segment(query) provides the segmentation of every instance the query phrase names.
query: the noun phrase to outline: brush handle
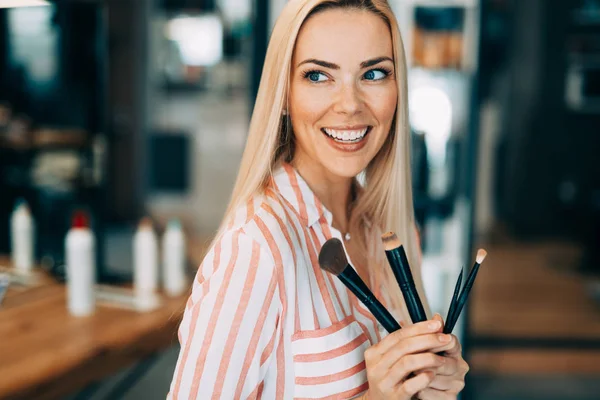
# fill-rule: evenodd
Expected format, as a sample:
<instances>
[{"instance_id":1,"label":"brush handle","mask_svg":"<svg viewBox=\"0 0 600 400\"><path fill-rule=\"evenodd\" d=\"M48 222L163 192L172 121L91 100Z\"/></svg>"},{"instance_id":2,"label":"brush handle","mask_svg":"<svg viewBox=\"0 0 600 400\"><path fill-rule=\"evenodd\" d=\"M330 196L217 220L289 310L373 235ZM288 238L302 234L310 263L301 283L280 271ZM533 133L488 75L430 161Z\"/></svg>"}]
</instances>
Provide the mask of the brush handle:
<instances>
[{"instance_id":1,"label":"brush handle","mask_svg":"<svg viewBox=\"0 0 600 400\"><path fill-rule=\"evenodd\" d=\"M391 333L400 329L400 325L382 304L381 304L352 267L348 265L338 277L347 288L352 291L357 298L364 304L386 330Z\"/></svg>"},{"instance_id":2,"label":"brush handle","mask_svg":"<svg viewBox=\"0 0 600 400\"><path fill-rule=\"evenodd\" d=\"M451 321L448 321L448 333L452 332L453 329L459 317L462 310L468 299L468 297L473 285L480 266L481 264L475 263L468 276L464 287L459 296L458 303L455 311L451 318Z\"/></svg>"},{"instance_id":3,"label":"brush handle","mask_svg":"<svg viewBox=\"0 0 600 400\"><path fill-rule=\"evenodd\" d=\"M386 255L395 277L400 287L410 316L413 323L421 322L427 320L427 317L415 286L413 278L405 251L402 245L397 248L390 250L386 250Z\"/></svg>"},{"instance_id":4,"label":"brush handle","mask_svg":"<svg viewBox=\"0 0 600 400\"><path fill-rule=\"evenodd\" d=\"M458 303L458 297L460 292L463 274L463 268L461 270L456 283L446 319L446 321L443 332L446 334L451 333L448 330L449 324L452 319L455 312L456 312L456 308Z\"/></svg>"}]
</instances>

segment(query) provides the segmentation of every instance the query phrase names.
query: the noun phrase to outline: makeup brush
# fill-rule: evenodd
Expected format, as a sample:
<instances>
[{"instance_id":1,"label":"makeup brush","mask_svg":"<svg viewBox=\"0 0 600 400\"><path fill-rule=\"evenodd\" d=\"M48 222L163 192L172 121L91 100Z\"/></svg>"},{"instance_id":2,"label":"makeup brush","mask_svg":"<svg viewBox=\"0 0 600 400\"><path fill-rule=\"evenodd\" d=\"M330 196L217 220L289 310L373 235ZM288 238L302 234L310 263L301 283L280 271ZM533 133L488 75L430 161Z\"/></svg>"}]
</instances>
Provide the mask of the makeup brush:
<instances>
[{"instance_id":1,"label":"makeup brush","mask_svg":"<svg viewBox=\"0 0 600 400\"><path fill-rule=\"evenodd\" d=\"M332 238L325 242L320 251L318 259L321 268L326 271L331 273L339 278L346 287L364 304L387 331L391 333L400 329L400 326L394 318L382 304L377 299L353 268L349 264L342 244L340 240L336 238Z\"/></svg>"},{"instance_id":2,"label":"makeup brush","mask_svg":"<svg viewBox=\"0 0 600 400\"><path fill-rule=\"evenodd\" d=\"M446 327L443 331L447 333L451 333L468 298L471 289L473 285L480 266L486 257L488 253L483 249L479 249L476 257L476 261L468 275L465 285L461 292L459 296L458 302L454 313L451 317L451 320L447 321Z\"/></svg>"},{"instance_id":3,"label":"makeup brush","mask_svg":"<svg viewBox=\"0 0 600 400\"><path fill-rule=\"evenodd\" d=\"M415 286L413 278L405 251L396 234L391 231L381 236L384 246L386 255L393 272L402 292L410 316L413 323L425 321L427 317Z\"/></svg>"},{"instance_id":4,"label":"makeup brush","mask_svg":"<svg viewBox=\"0 0 600 400\"><path fill-rule=\"evenodd\" d=\"M462 279L463 275L463 271L462 268L459 275L455 286L454 291L450 304L446 319L446 323L444 329L444 333L449 333L447 332L446 332L449 321L451 321L453 315L456 309L459 294L461 287Z\"/></svg>"}]
</instances>

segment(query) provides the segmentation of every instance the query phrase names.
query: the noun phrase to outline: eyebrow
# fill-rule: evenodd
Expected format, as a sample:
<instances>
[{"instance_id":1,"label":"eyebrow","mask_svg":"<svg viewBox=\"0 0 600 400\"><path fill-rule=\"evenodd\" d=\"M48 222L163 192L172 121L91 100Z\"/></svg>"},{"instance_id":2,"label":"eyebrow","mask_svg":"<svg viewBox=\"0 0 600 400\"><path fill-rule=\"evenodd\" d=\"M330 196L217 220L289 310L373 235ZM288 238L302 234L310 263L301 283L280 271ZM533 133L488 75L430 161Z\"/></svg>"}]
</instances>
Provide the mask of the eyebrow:
<instances>
[{"instance_id":1,"label":"eyebrow","mask_svg":"<svg viewBox=\"0 0 600 400\"><path fill-rule=\"evenodd\" d=\"M329 62L312 58L304 60L297 65L298 67L302 65L307 63L311 63L316 64L329 69L339 70L340 66L334 63ZM365 61L361 62L360 67L365 68L378 64L384 61L388 61L393 62L392 58L385 56L378 57Z\"/></svg>"}]
</instances>

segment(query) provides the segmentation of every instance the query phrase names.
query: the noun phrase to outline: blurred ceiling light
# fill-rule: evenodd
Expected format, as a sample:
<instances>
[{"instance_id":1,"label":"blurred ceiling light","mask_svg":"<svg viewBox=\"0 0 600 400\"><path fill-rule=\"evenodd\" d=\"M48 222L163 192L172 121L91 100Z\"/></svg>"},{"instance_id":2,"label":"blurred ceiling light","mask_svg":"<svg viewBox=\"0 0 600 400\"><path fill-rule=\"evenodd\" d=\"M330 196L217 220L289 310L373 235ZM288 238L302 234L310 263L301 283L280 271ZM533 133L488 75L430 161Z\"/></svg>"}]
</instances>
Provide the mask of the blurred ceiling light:
<instances>
[{"instance_id":1,"label":"blurred ceiling light","mask_svg":"<svg viewBox=\"0 0 600 400\"><path fill-rule=\"evenodd\" d=\"M183 63L190 66L209 66L218 63L222 57L223 27L221 21L217 15L211 14L207 14L200 16L183 16L174 18L167 22L165 35L169 39L178 43Z\"/></svg>"},{"instance_id":2,"label":"blurred ceiling light","mask_svg":"<svg viewBox=\"0 0 600 400\"><path fill-rule=\"evenodd\" d=\"M438 88L430 86L423 86L415 89L410 95L409 105L410 109L410 122L415 130L424 132L427 146L434 163L443 163L445 160L447 142L451 133L452 111L452 105L448 96L445 92Z\"/></svg>"},{"instance_id":3,"label":"blurred ceiling light","mask_svg":"<svg viewBox=\"0 0 600 400\"><path fill-rule=\"evenodd\" d=\"M7 8L22 7L41 6L45 6L50 5L49 1L43 0L0 0L0 8Z\"/></svg>"}]
</instances>

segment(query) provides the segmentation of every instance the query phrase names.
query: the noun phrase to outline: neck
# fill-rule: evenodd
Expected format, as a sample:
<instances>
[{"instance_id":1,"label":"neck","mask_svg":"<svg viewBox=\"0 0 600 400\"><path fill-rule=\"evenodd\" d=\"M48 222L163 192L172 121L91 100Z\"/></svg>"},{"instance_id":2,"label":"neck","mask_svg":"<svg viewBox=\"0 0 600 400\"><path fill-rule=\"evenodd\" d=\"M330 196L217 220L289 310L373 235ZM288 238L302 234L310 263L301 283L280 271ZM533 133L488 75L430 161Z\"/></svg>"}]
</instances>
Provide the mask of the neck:
<instances>
[{"instance_id":1,"label":"neck","mask_svg":"<svg viewBox=\"0 0 600 400\"><path fill-rule=\"evenodd\" d=\"M332 214L334 226L343 233L348 232L348 209L351 199L351 190L353 178L335 176L317 163L295 158L291 164L299 173L317 197Z\"/></svg>"}]
</instances>

